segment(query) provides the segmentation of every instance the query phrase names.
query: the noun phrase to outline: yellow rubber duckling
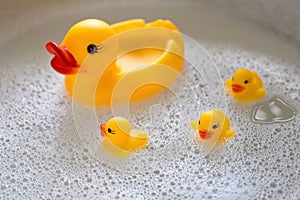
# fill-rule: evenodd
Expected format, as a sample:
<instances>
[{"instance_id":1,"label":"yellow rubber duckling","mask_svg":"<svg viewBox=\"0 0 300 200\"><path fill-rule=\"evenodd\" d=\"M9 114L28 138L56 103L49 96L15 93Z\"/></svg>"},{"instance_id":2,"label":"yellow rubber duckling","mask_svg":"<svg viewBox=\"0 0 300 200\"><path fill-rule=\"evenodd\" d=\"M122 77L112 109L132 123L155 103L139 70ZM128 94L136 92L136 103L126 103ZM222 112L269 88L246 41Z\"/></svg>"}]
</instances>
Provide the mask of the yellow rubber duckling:
<instances>
[{"instance_id":1,"label":"yellow rubber duckling","mask_svg":"<svg viewBox=\"0 0 300 200\"><path fill-rule=\"evenodd\" d=\"M266 93L266 91L263 87L263 83L261 79L255 71L253 71L243 68L236 70L232 78L226 80L225 84L229 91L233 96L235 98L238 100L242 101L247 102L258 100L264 97Z\"/></svg>"},{"instance_id":2,"label":"yellow rubber duckling","mask_svg":"<svg viewBox=\"0 0 300 200\"><path fill-rule=\"evenodd\" d=\"M55 56L50 63L56 71L66 76L65 85L69 95L89 105L94 104L96 105L103 104L110 106L115 87L122 77L128 77L120 87L122 92L117 93L119 102L127 102L127 96L122 96L123 90L128 91L136 82L145 79L153 82L147 85L142 82L132 95L129 101L144 99L156 93L176 79L178 74L181 70L183 65L184 44L182 36L176 26L170 20L158 20L148 23L141 19L134 19L110 25L103 21L98 19L87 19L77 23L70 28L60 46L53 42L47 42L46 47L47 51ZM91 65L95 65L94 69L89 69L81 73L83 78L83 85L80 89L80 93L74 94L74 89L75 81L78 76L79 68L83 65ZM143 43L150 44L162 44L162 49L153 48L135 49L128 52L124 50L140 46ZM112 62L104 64L101 62L114 54ZM98 77L92 77L103 69L103 73ZM170 70L165 70L162 65L178 73L170 73ZM154 84L160 82L161 80L163 84ZM152 30L155 28L161 28L158 30ZM94 98L90 97L92 92ZM147 29L144 32L140 29ZM148 34L150 38L146 38ZM96 84L96 88L92 87ZM138 40L142 38L142 41Z\"/></svg>"},{"instance_id":3,"label":"yellow rubber duckling","mask_svg":"<svg viewBox=\"0 0 300 200\"><path fill-rule=\"evenodd\" d=\"M107 123L108 124L101 124L100 126L101 130L101 134L106 138L114 145L124 151L131 152L137 151L137 150L146 148L147 146L148 141L148 137L146 133L142 131L134 129L131 129L130 124L128 120L122 117L115 117L110 119Z\"/></svg>"},{"instance_id":4,"label":"yellow rubber duckling","mask_svg":"<svg viewBox=\"0 0 300 200\"><path fill-rule=\"evenodd\" d=\"M210 111L203 112L200 117L199 120L192 120L190 124L190 125L194 130L198 131L199 135L202 140L207 140L213 138L214 138L220 143L234 136L235 135L235 131L230 129L230 122L227 116L220 110L208 110Z\"/></svg>"}]
</instances>

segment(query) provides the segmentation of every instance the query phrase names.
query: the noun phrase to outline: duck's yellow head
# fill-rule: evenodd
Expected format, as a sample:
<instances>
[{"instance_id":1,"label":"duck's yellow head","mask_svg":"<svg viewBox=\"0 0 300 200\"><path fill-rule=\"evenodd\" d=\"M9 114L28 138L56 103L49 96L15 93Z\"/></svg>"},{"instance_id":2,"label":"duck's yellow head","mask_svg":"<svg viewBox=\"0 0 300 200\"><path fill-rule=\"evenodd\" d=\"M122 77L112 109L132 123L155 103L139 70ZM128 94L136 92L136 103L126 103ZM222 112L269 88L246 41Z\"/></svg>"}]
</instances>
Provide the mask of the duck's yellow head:
<instances>
[{"instance_id":1,"label":"duck's yellow head","mask_svg":"<svg viewBox=\"0 0 300 200\"><path fill-rule=\"evenodd\" d=\"M128 120L122 117L113 117L115 118L111 118L107 123L108 124L101 124L101 134L109 139L112 143L116 144L122 141L125 141L129 139L130 137L130 133L131 129L130 124Z\"/></svg>"},{"instance_id":2,"label":"duck's yellow head","mask_svg":"<svg viewBox=\"0 0 300 200\"><path fill-rule=\"evenodd\" d=\"M208 110L210 111L203 112L200 117L198 122L195 120L191 122L191 126L196 130L197 130L201 139L208 139L218 134L221 138L225 133L226 135L226 131L230 128L230 124L228 119L225 115L221 110Z\"/></svg>"},{"instance_id":3,"label":"duck's yellow head","mask_svg":"<svg viewBox=\"0 0 300 200\"><path fill-rule=\"evenodd\" d=\"M236 70L232 78L232 81L231 88L234 94L235 93L240 93L251 90L254 87L253 80L254 79L253 74L250 70L243 68Z\"/></svg>"},{"instance_id":4,"label":"duck's yellow head","mask_svg":"<svg viewBox=\"0 0 300 200\"><path fill-rule=\"evenodd\" d=\"M102 42L115 34L114 30L105 22L101 20L95 19L87 19L77 23L71 27L65 36L60 46L52 42L47 42L46 47L49 53L54 54L54 57L51 62L52 67L58 72L66 75L71 74L75 74L86 57L87 55L99 52L103 47Z\"/></svg>"}]
</instances>

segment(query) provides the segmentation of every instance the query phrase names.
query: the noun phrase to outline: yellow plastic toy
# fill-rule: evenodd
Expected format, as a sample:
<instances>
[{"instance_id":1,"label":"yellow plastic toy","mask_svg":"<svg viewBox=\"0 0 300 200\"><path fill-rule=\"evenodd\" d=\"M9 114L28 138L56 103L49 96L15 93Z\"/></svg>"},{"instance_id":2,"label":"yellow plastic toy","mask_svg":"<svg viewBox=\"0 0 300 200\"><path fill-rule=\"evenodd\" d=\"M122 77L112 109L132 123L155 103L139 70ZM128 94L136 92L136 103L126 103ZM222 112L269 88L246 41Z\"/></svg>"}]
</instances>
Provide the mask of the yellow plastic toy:
<instances>
[{"instance_id":1,"label":"yellow plastic toy","mask_svg":"<svg viewBox=\"0 0 300 200\"><path fill-rule=\"evenodd\" d=\"M106 138L103 139L107 138L109 142L122 150L126 152L133 152L147 147L148 139L148 137L146 133L142 131L134 129L131 129L130 124L128 120L122 117L115 117L110 119L107 123L108 124L101 124L100 126L101 130L101 134Z\"/></svg>"},{"instance_id":2,"label":"yellow plastic toy","mask_svg":"<svg viewBox=\"0 0 300 200\"><path fill-rule=\"evenodd\" d=\"M266 93L266 91L263 87L263 83L261 79L255 71L253 71L243 68L242 68L235 71L234 76L230 79L226 80L225 84L229 91L233 96L235 98L238 100L242 101L247 102L258 100L264 97Z\"/></svg>"},{"instance_id":3,"label":"yellow plastic toy","mask_svg":"<svg viewBox=\"0 0 300 200\"><path fill-rule=\"evenodd\" d=\"M217 140L219 144L220 143L234 136L235 134L234 130L230 130L230 122L227 116L220 110L208 110L210 111L203 112L200 117L199 120L192 120L190 124L190 125L194 130L198 131L199 135L202 140L208 140L213 138Z\"/></svg>"},{"instance_id":4,"label":"yellow plastic toy","mask_svg":"<svg viewBox=\"0 0 300 200\"><path fill-rule=\"evenodd\" d=\"M79 22L70 28L60 46L51 41L46 44L46 48L48 52L54 55L51 64L54 69L61 74L66 75L65 82L66 89L70 95L89 105L94 105L104 104L110 106L114 89L120 79L127 77L120 87L123 93L133 86L136 82L141 80L141 85L139 85L131 96L130 101L139 100L144 99L156 93L176 79L178 74L181 70L184 62L183 56L184 52L184 44L182 36L176 26L170 20L158 20L148 23L141 19L130 20L110 25L103 21L98 19L87 19ZM80 80L84 86L78 87L80 91L74 95L74 85L79 73L82 76ZM128 100L126 96L121 95L117 98L119 102L124 102ZM104 66L102 62L112 56L114 60ZM141 79L149 79L150 84L144 85ZM93 77L102 70L100 77ZM155 44L163 46L160 49L156 48ZM146 47L138 49L143 43ZM92 84L97 84L94 89ZM88 97L93 93L93 98ZM168 70L161 66L167 66ZM162 84L156 84L156 82L160 83L162 80ZM153 43L153 47L148 46ZM175 72L170 74L170 70ZM80 69L83 64L84 68ZM88 91L92 89L96 91Z\"/></svg>"}]
</instances>

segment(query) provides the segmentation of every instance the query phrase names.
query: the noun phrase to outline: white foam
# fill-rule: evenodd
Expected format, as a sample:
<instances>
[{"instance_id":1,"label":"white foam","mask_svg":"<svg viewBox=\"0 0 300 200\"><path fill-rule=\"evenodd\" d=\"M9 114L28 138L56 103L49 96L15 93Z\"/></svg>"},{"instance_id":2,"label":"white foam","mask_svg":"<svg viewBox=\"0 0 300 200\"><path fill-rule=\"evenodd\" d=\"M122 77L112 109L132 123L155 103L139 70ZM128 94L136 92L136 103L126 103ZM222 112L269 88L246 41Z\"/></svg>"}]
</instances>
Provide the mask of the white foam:
<instances>
[{"instance_id":1,"label":"white foam","mask_svg":"<svg viewBox=\"0 0 300 200\"><path fill-rule=\"evenodd\" d=\"M198 117L202 111L214 108L214 98L208 94L215 91L204 82L203 75L186 65L183 75L190 81L182 83L181 90L176 90L176 95L169 90L143 103L131 106L129 118L133 127L139 128L149 133L150 143L148 148L124 161L115 163L101 155L98 148L86 149L76 132L72 116L71 102L64 89L62 77L51 70L49 66L50 57L45 55L42 46L45 35L42 29L38 32L29 34L9 45L6 54L1 55L2 65L0 69L1 79L1 100L0 149L1 153L0 174L0 196L12 199L48 198L55 199L79 199L116 198L137 199L145 197L152 199L168 198L177 199L212 199L237 199L242 196L247 199L262 198L279 198L296 199L299 195L299 141L300 117L286 123L265 125L251 123L251 107L237 105L232 99L228 98L227 113L236 132L236 137L217 148L210 155L203 157L199 144L195 141L194 134L188 127L189 121ZM231 77L236 68L245 67L257 71L262 77L269 97L275 94L284 95L300 113L299 85L300 69L296 62L273 57L259 51L247 50L232 46L207 43L208 49L220 71L222 78ZM32 41L35 37L39 46L30 52L18 52L20 41ZM99 122L104 122L111 117L109 111L100 108L97 112ZM281 47L282 43L280 36L275 37L273 45ZM5 55L10 52L20 56L10 61ZM267 37L271 32L261 33L261 37ZM164 112L155 112L162 107ZM196 61L198 52L193 53ZM195 91L195 97L188 91ZM298 48L292 51L300 53ZM293 49L287 41L288 48Z\"/></svg>"}]
</instances>

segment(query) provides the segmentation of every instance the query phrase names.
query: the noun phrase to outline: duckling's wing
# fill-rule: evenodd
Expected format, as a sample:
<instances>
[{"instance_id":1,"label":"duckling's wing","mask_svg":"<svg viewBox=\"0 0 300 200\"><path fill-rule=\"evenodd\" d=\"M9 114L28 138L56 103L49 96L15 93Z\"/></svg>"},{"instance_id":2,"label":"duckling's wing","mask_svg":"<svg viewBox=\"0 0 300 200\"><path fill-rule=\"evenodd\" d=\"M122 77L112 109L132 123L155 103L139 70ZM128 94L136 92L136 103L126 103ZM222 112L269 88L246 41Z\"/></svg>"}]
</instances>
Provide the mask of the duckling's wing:
<instances>
[{"instance_id":1,"label":"duckling's wing","mask_svg":"<svg viewBox=\"0 0 300 200\"><path fill-rule=\"evenodd\" d=\"M146 133L139 130L133 129L131 129L130 136L130 140L128 145L131 151L136 151L138 149L143 149L147 147L148 137Z\"/></svg>"},{"instance_id":2,"label":"duckling's wing","mask_svg":"<svg viewBox=\"0 0 300 200\"><path fill-rule=\"evenodd\" d=\"M131 129L130 135L132 138L139 139L144 139L148 137L146 133L142 131L135 129Z\"/></svg>"},{"instance_id":3,"label":"duckling's wing","mask_svg":"<svg viewBox=\"0 0 300 200\"><path fill-rule=\"evenodd\" d=\"M255 83L259 89L260 88L263 87L263 83L261 79L255 71L251 71L254 77Z\"/></svg>"}]
</instances>

